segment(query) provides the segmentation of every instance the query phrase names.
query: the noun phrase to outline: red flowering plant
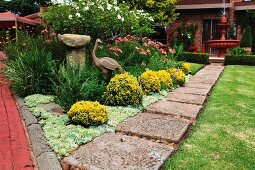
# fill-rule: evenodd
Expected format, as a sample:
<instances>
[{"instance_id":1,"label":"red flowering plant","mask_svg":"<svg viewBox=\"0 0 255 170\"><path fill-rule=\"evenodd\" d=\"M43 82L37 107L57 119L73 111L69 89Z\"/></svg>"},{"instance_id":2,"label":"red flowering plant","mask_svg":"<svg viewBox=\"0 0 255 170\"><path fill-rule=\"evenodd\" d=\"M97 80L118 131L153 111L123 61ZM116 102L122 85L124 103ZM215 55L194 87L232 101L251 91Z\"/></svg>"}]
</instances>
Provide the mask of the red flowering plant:
<instances>
[{"instance_id":1,"label":"red flowering plant","mask_svg":"<svg viewBox=\"0 0 255 170\"><path fill-rule=\"evenodd\" d=\"M122 64L126 66L141 65L146 66L151 56L162 56L164 59L167 55L167 52L163 44L159 42L153 41L146 37L144 37L141 39L137 37L130 35L128 35L124 37L118 37L114 39L107 39L107 46L106 43L103 50L107 49L107 52L109 56L114 58Z\"/></svg>"}]
</instances>

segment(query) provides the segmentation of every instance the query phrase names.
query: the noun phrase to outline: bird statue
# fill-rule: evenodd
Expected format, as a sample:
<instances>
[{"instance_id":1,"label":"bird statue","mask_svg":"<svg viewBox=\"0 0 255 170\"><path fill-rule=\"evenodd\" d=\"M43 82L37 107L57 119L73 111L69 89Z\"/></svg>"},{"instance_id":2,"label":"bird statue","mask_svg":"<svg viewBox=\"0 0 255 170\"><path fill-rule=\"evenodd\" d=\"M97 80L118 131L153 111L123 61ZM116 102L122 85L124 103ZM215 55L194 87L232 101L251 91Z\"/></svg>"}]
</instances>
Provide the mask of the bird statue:
<instances>
[{"instance_id":1,"label":"bird statue","mask_svg":"<svg viewBox=\"0 0 255 170\"><path fill-rule=\"evenodd\" d=\"M123 69L122 68L118 63L117 61L109 57L97 58L96 55L96 51L98 47L98 43L102 43L102 42L99 38L97 39L96 39L93 51L92 52L92 58L95 65L98 69L102 70L104 77L105 80L109 82L112 75L112 72L115 70L119 72L120 73L124 73Z\"/></svg>"}]
</instances>

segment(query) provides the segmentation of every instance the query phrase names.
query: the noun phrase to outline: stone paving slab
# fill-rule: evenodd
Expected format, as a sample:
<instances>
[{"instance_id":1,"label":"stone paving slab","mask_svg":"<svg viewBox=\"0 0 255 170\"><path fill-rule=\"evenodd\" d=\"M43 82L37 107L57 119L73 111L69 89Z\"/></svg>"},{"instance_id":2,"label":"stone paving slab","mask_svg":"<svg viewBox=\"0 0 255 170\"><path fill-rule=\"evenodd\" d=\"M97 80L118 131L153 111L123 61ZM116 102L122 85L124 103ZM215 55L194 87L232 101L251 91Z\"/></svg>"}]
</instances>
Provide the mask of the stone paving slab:
<instances>
[{"instance_id":1,"label":"stone paving slab","mask_svg":"<svg viewBox=\"0 0 255 170\"><path fill-rule=\"evenodd\" d=\"M216 83L217 79L213 78L214 79L208 78L204 78L204 76L202 77L192 77L189 82L192 83L200 83L198 84L202 83L205 84L209 84L214 85Z\"/></svg>"},{"instance_id":2,"label":"stone paving slab","mask_svg":"<svg viewBox=\"0 0 255 170\"><path fill-rule=\"evenodd\" d=\"M192 87L194 88L186 87L181 87L176 89L172 92L175 92L187 94L203 95L206 96L209 94L210 90L211 89L202 89L196 88Z\"/></svg>"},{"instance_id":3,"label":"stone paving slab","mask_svg":"<svg viewBox=\"0 0 255 170\"><path fill-rule=\"evenodd\" d=\"M93 170L154 170L159 169L162 165L165 160L174 152L174 148L169 146L142 139L136 137L128 136L120 134L114 134L106 134L85 145L82 146L71 155L63 159L64 162L69 164L75 166L80 169Z\"/></svg>"},{"instance_id":4,"label":"stone paving slab","mask_svg":"<svg viewBox=\"0 0 255 170\"><path fill-rule=\"evenodd\" d=\"M206 89L210 91L212 89L213 85L211 84L209 84L197 83L190 82L188 83L183 87L191 88Z\"/></svg>"},{"instance_id":5,"label":"stone paving slab","mask_svg":"<svg viewBox=\"0 0 255 170\"><path fill-rule=\"evenodd\" d=\"M205 101L206 100L206 96L198 95L191 94L187 94L175 92L172 92L168 94L167 99L167 100L177 102L183 103L194 104L199 105L203 105L203 104Z\"/></svg>"},{"instance_id":6,"label":"stone paving slab","mask_svg":"<svg viewBox=\"0 0 255 170\"><path fill-rule=\"evenodd\" d=\"M195 105L191 104L182 103L174 102L169 101L161 100L149 106L146 110L147 112L152 113L156 113L168 115L181 116L183 117L195 119L199 113L202 108L202 106Z\"/></svg>"},{"instance_id":7,"label":"stone paving slab","mask_svg":"<svg viewBox=\"0 0 255 170\"><path fill-rule=\"evenodd\" d=\"M157 140L171 142L178 143L188 130L190 123L186 121L181 120L168 115L165 116L157 114L145 113L139 113L139 114L133 117L129 118L123 122L117 127L116 132L120 132L124 134L131 135L135 135L140 137L144 137Z\"/></svg>"}]
</instances>

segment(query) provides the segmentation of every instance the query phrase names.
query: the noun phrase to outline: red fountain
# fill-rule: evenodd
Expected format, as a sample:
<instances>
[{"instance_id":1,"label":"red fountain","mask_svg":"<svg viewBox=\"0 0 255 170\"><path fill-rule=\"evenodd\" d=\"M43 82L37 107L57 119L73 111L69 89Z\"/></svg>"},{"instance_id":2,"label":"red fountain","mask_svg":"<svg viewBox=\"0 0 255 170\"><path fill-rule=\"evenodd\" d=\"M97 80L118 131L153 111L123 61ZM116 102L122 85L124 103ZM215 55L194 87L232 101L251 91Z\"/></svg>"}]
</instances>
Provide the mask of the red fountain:
<instances>
[{"instance_id":1,"label":"red fountain","mask_svg":"<svg viewBox=\"0 0 255 170\"><path fill-rule=\"evenodd\" d=\"M221 24L218 24L216 27L216 28L221 30L221 36L220 40L210 40L206 42L207 46L213 48L218 48L219 50L218 57L224 58L226 53L227 48L231 48L238 47L240 44L240 40L226 40L226 35L227 31L230 26L230 24L227 24L227 18L224 16L222 16L221 20Z\"/></svg>"}]
</instances>

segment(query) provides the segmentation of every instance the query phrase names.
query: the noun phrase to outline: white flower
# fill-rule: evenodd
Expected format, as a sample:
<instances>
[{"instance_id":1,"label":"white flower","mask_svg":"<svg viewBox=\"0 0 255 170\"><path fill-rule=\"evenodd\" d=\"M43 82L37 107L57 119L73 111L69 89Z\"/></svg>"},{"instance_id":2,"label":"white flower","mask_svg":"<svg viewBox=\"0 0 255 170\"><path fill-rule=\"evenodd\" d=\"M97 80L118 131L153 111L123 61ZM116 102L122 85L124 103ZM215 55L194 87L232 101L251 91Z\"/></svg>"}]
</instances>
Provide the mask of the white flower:
<instances>
[{"instance_id":1,"label":"white flower","mask_svg":"<svg viewBox=\"0 0 255 170\"><path fill-rule=\"evenodd\" d=\"M124 22L124 17L121 17L121 21Z\"/></svg>"},{"instance_id":2,"label":"white flower","mask_svg":"<svg viewBox=\"0 0 255 170\"><path fill-rule=\"evenodd\" d=\"M85 9L83 10L88 11L89 10L89 6L87 6L83 8Z\"/></svg>"},{"instance_id":3,"label":"white flower","mask_svg":"<svg viewBox=\"0 0 255 170\"><path fill-rule=\"evenodd\" d=\"M71 15L69 15L68 18L71 19L74 17Z\"/></svg>"},{"instance_id":4,"label":"white flower","mask_svg":"<svg viewBox=\"0 0 255 170\"><path fill-rule=\"evenodd\" d=\"M112 6L111 4L107 4L107 10L111 10Z\"/></svg>"},{"instance_id":5,"label":"white flower","mask_svg":"<svg viewBox=\"0 0 255 170\"><path fill-rule=\"evenodd\" d=\"M97 7L102 10L103 12L104 10L104 8L100 5Z\"/></svg>"},{"instance_id":6,"label":"white flower","mask_svg":"<svg viewBox=\"0 0 255 170\"><path fill-rule=\"evenodd\" d=\"M82 16L79 14L81 13L79 13L74 14L78 17Z\"/></svg>"},{"instance_id":7,"label":"white flower","mask_svg":"<svg viewBox=\"0 0 255 170\"><path fill-rule=\"evenodd\" d=\"M123 18L118 14L117 17L119 19Z\"/></svg>"},{"instance_id":8,"label":"white flower","mask_svg":"<svg viewBox=\"0 0 255 170\"><path fill-rule=\"evenodd\" d=\"M115 0L113 2L114 5L117 5L117 1Z\"/></svg>"},{"instance_id":9,"label":"white flower","mask_svg":"<svg viewBox=\"0 0 255 170\"><path fill-rule=\"evenodd\" d=\"M114 8L116 11L120 10L120 8L116 6L114 6Z\"/></svg>"},{"instance_id":10,"label":"white flower","mask_svg":"<svg viewBox=\"0 0 255 170\"><path fill-rule=\"evenodd\" d=\"M149 17L148 19L153 22L154 22L154 21L153 17Z\"/></svg>"}]
</instances>

